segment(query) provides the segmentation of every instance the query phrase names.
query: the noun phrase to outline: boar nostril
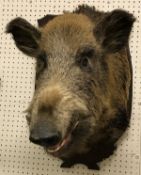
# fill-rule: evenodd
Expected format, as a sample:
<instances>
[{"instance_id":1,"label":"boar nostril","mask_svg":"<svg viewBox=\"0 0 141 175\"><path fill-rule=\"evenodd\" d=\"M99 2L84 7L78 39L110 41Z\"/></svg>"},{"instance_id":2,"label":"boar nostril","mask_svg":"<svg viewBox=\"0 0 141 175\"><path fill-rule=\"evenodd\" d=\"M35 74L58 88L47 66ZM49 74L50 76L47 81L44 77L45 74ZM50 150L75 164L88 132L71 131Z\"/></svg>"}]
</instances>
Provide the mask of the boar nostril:
<instances>
[{"instance_id":1,"label":"boar nostril","mask_svg":"<svg viewBox=\"0 0 141 175\"><path fill-rule=\"evenodd\" d=\"M46 146L47 147L56 145L61 139L61 134L58 132L54 132L52 133L47 133L43 136L38 137L34 135L31 134L29 140L34 143L42 146Z\"/></svg>"}]
</instances>

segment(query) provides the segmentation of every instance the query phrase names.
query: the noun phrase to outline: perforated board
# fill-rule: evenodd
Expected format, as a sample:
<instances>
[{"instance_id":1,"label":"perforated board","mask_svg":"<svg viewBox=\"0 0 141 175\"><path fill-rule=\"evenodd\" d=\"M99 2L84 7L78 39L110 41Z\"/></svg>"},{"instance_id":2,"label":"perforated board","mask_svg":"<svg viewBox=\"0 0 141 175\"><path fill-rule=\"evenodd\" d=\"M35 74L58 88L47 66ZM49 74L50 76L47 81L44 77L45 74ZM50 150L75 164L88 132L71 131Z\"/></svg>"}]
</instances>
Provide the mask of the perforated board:
<instances>
[{"instance_id":1,"label":"perforated board","mask_svg":"<svg viewBox=\"0 0 141 175\"><path fill-rule=\"evenodd\" d=\"M141 149L141 1L137 0L78 0L80 1L72 0L1 0L0 5L0 20L1 24L0 29L0 76L1 80L0 91L0 175L75 175L141 175L140 169ZM28 139L28 129L23 111L26 109L32 97L34 90L34 79L35 73L34 69L35 65L35 60L24 55L16 48L10 35L5 35L5 26L9 21L17 16L20 16L27 19L33 24L37 25L37 19L49 13L60 14L64 10L71 11L80 4L88 4L94 6L100 10L109 11L116 8L121 8L127 10L135 15L137 19L132 32L130 42L130 46L133 65L133 105L131 125L130 129L125 134L118 144L118 148L114 155L101 163L101 170L99 171L88 170L84 165L77 165L70 169L61 169L59 166L61 161L48 155L39 147L30 143Z\"/></svg>"}]
</instances>

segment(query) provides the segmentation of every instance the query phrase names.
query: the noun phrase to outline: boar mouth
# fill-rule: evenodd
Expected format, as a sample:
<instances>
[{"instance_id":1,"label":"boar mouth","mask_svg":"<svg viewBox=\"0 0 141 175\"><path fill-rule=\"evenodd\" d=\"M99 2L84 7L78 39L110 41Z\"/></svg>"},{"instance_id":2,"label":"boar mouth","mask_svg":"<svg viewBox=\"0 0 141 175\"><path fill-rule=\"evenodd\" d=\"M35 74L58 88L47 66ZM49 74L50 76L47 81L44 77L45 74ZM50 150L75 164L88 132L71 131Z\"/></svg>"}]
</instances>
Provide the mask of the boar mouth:
<instances>
[{"instance_id":1,"label":"boar mouth","mask_svg":"<svg viewBox=\"0 0 141 175\"><path fill-rule=\"evenodd\" d=\"M66 134L66 135L57 145L50 147L46 149L48 153L53 154L51 155L57 156L57 152L58 154L59 152L64 150L69 144L71 142L72 134L72 133L78 125L79 123L79 122L78 120L72 128L70 132Z\"/></svg>"}]
</instances>

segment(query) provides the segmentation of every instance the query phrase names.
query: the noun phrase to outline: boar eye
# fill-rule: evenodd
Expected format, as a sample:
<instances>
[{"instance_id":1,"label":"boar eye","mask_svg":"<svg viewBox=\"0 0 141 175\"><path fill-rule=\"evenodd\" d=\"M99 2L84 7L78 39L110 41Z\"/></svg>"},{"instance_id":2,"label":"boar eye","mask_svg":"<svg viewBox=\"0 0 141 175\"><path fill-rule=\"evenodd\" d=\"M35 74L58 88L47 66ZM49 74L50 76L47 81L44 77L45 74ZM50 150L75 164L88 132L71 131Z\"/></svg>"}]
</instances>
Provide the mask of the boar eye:
<instances>
[{"instance_id":1,"label":"boar eye","mask_svg":"<svg viewBox=\"0 0 141 175\"><path fill-rule=\"evenodd\" d=\"M90 59L86 56L84 57L82 57L80 61L80 66L83 67L87 67L89 63L88 59Z\"/></svg>"},{"instance_id":2,"label":"boar eye","mask_svg":"<svg viewBox=\"0 0 141 175\"><path fill-rule=\"evenodd\" d=\"M88 68L90 64L88 63L90 63L90 59L93 57L94 53L94 49L91 47L85 47L83 48L82 48L78 51L77 56L77 64L82 68Z\"/></svg>"}]
</instances>

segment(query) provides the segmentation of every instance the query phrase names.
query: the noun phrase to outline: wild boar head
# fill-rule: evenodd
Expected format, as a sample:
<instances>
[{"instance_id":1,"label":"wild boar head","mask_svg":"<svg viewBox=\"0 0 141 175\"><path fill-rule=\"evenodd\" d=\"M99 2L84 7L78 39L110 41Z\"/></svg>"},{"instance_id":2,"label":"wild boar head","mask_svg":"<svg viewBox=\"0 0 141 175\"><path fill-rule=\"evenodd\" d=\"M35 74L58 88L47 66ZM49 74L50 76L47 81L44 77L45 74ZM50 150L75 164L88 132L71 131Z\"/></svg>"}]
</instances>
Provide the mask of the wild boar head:
<instances>
[{"instance_id":1,"label":"wild boar head","mask_svg":"<svg viewBox=\"0 0 141 175\"><path fill-rule=\"evenodd\" d=\"M7 27L7 32L12 34L17 47L23 52L28 55L36 58L37 62L36 69L36 87L33 99L28 110L28 115L27 119L29 124L30 134L30 139L33 143L41 145L51 154L65 160L71 160L87 164L86 157L90 153L97 149L95 145L102 145L106 143L114 144L121 135L128 125L130 114L129 100L131 95L129 92L131 85L131 69L129 61L129 57L127 52L128 40L134 20L133 16L127 12L122 10L116 10L106 13L97 11L93 8L86 6L79 6L74 12L56 16L48 15L46 23L37 29L28 22L21 18L17 18L11 21ZM103 155L94 162L98 162L112 153L112 150L109 154ZM89 163L95 163L87 157ZM84 161L81 155L85 155ZM77 156L82 160L76 160Z\"/></svg>"}]
</instances>

